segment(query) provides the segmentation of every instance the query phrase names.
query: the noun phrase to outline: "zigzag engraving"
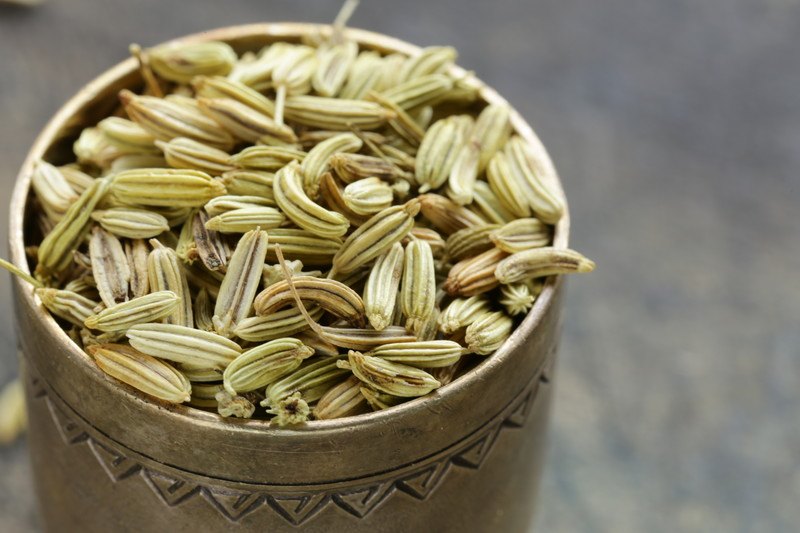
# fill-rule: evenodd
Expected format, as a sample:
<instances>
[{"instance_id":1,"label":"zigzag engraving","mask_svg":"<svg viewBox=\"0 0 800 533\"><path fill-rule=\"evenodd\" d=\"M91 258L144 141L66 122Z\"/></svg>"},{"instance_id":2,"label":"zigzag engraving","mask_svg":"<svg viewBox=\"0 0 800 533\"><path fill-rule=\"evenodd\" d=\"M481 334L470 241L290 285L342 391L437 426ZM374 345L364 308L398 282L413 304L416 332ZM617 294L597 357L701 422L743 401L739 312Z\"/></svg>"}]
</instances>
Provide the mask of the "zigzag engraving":
<instances>
[{"instance_id":1,"label":"zigzag engraving","mask_svg":"<svg viewBox=\"0 0 800 533\"><path fill-rule=\"evenodd\" d=\"M411 472L405 471L394 478L368 482L361 487L333 490L323 488L302 493L293 492L233 491L214 484L214 479L209 479L206 486L140 464L117 449L116 443L101 442L91 436L83 421L70 417L49 398L47 386L40 377L34 376L30 364L27 371L37 397L43 399L66 445L85 443L108 476L116 483L128 478L138 477L170 508L201 496L226 519L234 523L246 516L262 509L270 509L293 526L300 526L317 516L332 504L357 518L364 518L396 493L401 492L423 501L438 488L453 467L477 470L484 462L502 430L520 428L525 424L542 386L549 384L549 377L542 371L509 405L501 419L497 419L464 442L457 443L444 453L437 454L432 462L426 462Z\"/></svg>"}]
</instances>

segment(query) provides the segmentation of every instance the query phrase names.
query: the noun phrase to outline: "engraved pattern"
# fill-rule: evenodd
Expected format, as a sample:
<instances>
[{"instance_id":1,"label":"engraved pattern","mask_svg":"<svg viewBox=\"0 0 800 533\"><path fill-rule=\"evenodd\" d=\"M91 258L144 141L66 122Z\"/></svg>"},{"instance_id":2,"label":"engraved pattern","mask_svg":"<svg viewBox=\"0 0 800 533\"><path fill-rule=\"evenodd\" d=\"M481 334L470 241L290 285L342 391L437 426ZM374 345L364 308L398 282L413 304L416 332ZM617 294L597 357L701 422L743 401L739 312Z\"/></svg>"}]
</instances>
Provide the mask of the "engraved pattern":
<instances>
[{"instance_id":1,"label":"engraved pattern","mask_svg":"<svg viewBox=\"0 0 800 533\"><path fill-rule=\"evenodd\" d=\"M98 442L90 438L86 441L100 464L111 479L113 481L117 482L130 476L138 472L142 467L134 461Z\"/></svg>"},{"instance_id":2,"label":"engraved pattern","mask_svg":"<svg viewBox=\"0 0 800 533\"><path fill-rule=\"evenodd\" d=\"M416 472L400 479L396 483L396 487L404 492L421 500L423 500L435 489L443 478L451 463L449 460L443 460L421 471Z\"/></svg>"},{"instance_id":3,"label":"engraved pattern","mask_svg":"<svg viewBox=\"0 0 800 533\"><path fill-rule=\"evenodd\" d=\"M333 499L339 507L360 518L362 518L373 510L388 496L394 491L394 482L388 481L361 489L338 493L333 495Z\"/></svg>"},{"instance_id":4,"label":"engraved pattern","mask_svg":"<svg viewBox=\"0 0 800 533\"><path fill-rule=\"evenodd\" d=\"M206 487L139 464L111 446L92 437L84 426L63 412L48 395L46 386L29 365L27 375L35 398L43 399L65 443L71 445L86 443L100 465L114 482L125 482L129 479L140 479L169 507L176 507L191 499L201 496L226 519L233 523L254 512L270 509L292 525L301 526L332 504L355 517L362 519L395 494L402 493L422 501L434 492L452 468L479 469L489 453L503 428L514 429L524 425L542 386L549 383L550 377L542 372L523 390L495 420L465 440L436 455L433 460L425 461L411 472L405 471L396 478L373 481L365 480L363 487L287 493L255 491L251 492L232 491L213 484L213 478Z\"/></svg>"},{"instance_id":5,"label":"engraved pattern","mask_svg":"<svg viewBox=\"0 0 800 533\"><path fill-rule=\"evenodd\" d=\"M158 473L145 469L143 472L143 477L156 494L161 497L165 504L171 507L179 504L191 497L195 495L200 491L200 487L193 483L187 481L175 479L162 473Z\"/></svg>"},{"instance_id":6,"label":"engraved pattern","mask_svg":"<svg viewBox=\"0 0 800 533\"><path fill-rule=\"evenodd\" d=\"M314 494L295 496L291 496L271 495L267 497L267 503L277 512L287 520L294 525L300 525L320 511L329 503L330 498L329 494L321 493L319 494Z\"/></svg>"}]
</instances>

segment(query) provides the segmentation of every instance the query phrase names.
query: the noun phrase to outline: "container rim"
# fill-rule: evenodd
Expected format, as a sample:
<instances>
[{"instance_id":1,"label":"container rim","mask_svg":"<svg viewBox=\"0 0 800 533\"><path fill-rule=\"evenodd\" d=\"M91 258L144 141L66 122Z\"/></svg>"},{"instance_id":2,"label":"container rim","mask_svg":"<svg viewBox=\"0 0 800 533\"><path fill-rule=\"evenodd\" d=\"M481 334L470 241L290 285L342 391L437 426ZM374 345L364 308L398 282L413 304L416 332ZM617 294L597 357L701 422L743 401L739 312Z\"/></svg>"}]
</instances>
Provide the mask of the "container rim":
<instances>
[{"instance_id":1,"label":"container rim","mask_svg":"<svg viewBox=\"0 0 800 533\"><path fill-rule=\"evenodd\" d=\"M430 411L437 412L442 408L451 409L453 404L449 400L455 392L464 389L478 389L481 383L489 379L508 361L514 349L532 338L552 302L560 278L551 276L528 314L500 349L462 376L430 394L384 410L330 420L314 420L298 426L278 428L266 420L229 419L185 405L167 405L115 380L101 371L90 358L67 334L43 306L28 283L12 275L19 295L35 310L41 326L50 335L62 342L65 355L75 364L83 368L93 381L111 383L116 386L120 401L136 403L138 408L159 412L159 416L187 418L200 425L225 431L280 435L309 431L348 431L375 424L385 424L395 417L412 416ZM48 122L34 142L18 174L10 202L9 245L12 264L26 272L30 272L26 257L23 227L34 162L44 156L63 130L90 103L103 96L109 86L135 72L138 66L132 57L108 69L81 89L62 106ZM330 34L331 26L322 24L280 22L229 26L184 36L167 42L192 42L214 40L233 41L263 37L265 43L284 39L295 40L307 36ZM386 52L396 51L411 55L420 54L421 48L402 40L367 30L347 28L344 33L364 47ZM489 103L508 103L498 93L462 68L456 66L450 71L457 76L463 76L479 85L481 98ZM534 131L512 106L511 121L516 133L529 142L541 143ZM562 248L568 247L569 231L569 211L565 207L565 213L556 226L553 245ZM557 187L562 188L559 177Z\"/></svg>"}]
</instances>

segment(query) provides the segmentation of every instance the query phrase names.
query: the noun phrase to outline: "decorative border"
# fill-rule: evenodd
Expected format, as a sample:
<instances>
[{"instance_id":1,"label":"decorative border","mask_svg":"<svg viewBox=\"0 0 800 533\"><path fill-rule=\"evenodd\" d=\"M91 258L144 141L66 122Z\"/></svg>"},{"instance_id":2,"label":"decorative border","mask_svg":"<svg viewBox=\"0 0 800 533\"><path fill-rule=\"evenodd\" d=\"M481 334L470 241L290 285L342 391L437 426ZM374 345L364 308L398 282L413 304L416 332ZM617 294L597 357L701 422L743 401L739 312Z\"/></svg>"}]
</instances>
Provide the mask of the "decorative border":
<instances>
[{"instance_id":1,"label":"decorative border","mask_svg":"<svg viewBox=\"0 0 800 533\"><path fill-rule=\"evenodd\" d=\"M111 480L116 483L131 479L140 479L169 507L178 506L194 498L202 497L225 518L233 523L258 510L268 507L294 526L303 525L332 504L358 518L363 518L373 511L391 495L401 492L419 500L425 500L440 484L452 468L479 469L490 452L503 428L514 429L523 427L539 394L540 387L549 385L549 368L544 368L519 395L488 424L467 438L436 455L425 464L395 478L373 481L357 488L310 490L306 492L270 492L259 490L249 492L230 490L221 487L204 485L145 466L92 436L83 421L70 416L51 399L42 379L34 375L30 363L27 368L32 396L45 402L64 443L68 445L86 445Z\"/></svg>"}]
</instances>

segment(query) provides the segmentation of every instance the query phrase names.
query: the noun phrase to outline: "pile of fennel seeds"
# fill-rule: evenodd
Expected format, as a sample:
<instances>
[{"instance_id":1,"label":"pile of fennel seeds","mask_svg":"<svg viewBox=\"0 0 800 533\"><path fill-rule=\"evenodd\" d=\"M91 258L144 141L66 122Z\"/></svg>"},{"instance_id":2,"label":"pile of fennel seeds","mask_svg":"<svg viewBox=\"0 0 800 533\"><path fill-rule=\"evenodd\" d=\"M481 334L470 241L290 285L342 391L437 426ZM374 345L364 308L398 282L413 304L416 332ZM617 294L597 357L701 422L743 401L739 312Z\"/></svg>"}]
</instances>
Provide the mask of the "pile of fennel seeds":
<instances>
[{"instance_id":1,"label":"pile of fennel seeds","mask_svg":"<svg viewBox=\"0 0 800 533\"><path fill-rule=\"evenodd\" d=\"M451 47L430 47L413 57L362 50L339 31L310 45L276 42L255 53L236 54L225 42L167 45L144 51L134 47L146 85L142 94L121 90L118 111L83 131L73 147L77 162L58 167L41 160L31 178L36 221L44 239L28 250L35 265L33 283L39 299L105 373L162 401L187 404L229 416L271 418L280 425L341 417L392 406L436 390L499 348L535 301L547 276L592 270L595 264L573 250L551 248L553 227L564 213L564 203L552 165L543 148L513 134L508 105L480 103L475 85L450 73L456 54Z\"/></svg>"}]
</instances>

